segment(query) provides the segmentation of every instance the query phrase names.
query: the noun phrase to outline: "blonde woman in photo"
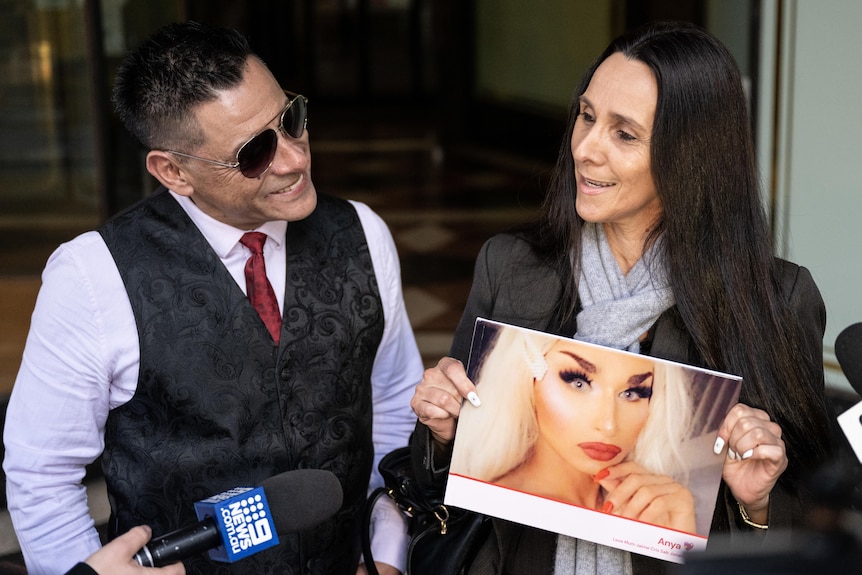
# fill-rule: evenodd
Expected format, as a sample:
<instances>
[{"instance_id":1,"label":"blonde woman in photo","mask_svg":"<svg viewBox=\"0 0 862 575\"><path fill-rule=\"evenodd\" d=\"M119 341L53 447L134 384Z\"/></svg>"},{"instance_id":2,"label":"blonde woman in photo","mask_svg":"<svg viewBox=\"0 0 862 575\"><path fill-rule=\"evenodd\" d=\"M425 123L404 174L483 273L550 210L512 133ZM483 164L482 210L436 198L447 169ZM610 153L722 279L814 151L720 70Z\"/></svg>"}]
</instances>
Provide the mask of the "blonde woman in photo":
<instances>
[{"instance_id":1,"label":"blonde woman in photo","mask_svg":"<svg viewBox=\"0 0 862 575\"><path fill-rule=\"evenodd\" d=\"M686 469L678 451L689 430L692 411L689 389L683 369L645 356L626 354L595 346L504 326L492 348L486 354L475 383L483 402L480 410L465 404L458 428L459 443L452 456L452 472L558 501L688 532L695 532L694 497L685 485Z\"/></svg>"}]
</instances>

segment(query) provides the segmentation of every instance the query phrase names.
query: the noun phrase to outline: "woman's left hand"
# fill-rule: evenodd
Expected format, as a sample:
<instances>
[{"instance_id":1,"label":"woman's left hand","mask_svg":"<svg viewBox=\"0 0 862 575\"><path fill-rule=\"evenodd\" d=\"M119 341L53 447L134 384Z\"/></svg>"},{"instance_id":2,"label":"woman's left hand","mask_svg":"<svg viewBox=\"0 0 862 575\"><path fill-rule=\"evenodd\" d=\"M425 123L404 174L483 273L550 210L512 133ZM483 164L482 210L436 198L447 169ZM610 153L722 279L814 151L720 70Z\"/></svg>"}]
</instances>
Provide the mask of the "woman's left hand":
<instances>
[{"instance_id":1,"label":"woman's left hand","mask_svg":"<svg viewBox=\"0 0 862 575\"><path fill-rule=\"evenodd\" d=\"M609 513L690 533L696 533L696 525L694 499L689 489L674 480L669 476L652 473L632 461L627 461L607 468L595 477L607 492L602 511Z\"/></svg>"},{"instance_id":2,"label":"woman's left hand","mask_svg":"<svg viewBox=\"0 0 862 575\"><path fill-rule=\"evenodd\" d=\"M717 454L727 445L727 453L723 468L723 478L735 498L745 509L752 520L758 523L766 524L768 520L768 506L770 493L781 475L787 467L788 461L780 426L771 420L767 412L738 403L729 412L719 430L715 448Z\"/></svg>"}]
</instances>

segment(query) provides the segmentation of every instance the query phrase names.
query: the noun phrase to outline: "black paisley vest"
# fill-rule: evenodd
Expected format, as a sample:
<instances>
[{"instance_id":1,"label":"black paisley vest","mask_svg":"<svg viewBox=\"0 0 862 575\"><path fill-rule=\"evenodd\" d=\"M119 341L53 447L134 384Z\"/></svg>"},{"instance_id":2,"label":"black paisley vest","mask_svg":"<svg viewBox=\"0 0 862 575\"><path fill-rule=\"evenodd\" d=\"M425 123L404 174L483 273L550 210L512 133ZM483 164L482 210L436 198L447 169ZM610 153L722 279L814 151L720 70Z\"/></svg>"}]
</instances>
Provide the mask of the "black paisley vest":
<instances>
[{"instance_id":1,"label":"black paisley vest","mask_svg":"<svg viewBox=\"0 0 862 575\"><path fill-rule=\"evenodd\" d=\"M128 292L140 339L140 373L134 398L109 414L102 462L112 507L111 534L121 533L138 524L149 524L156 536L197 522L192 503L236 486L252 486L273 475L293 469L313 468L333 471L343 486L344 504L335 517L311 531L281 537L282 544L231 564L211 562L203 556L185 561L188 574L354 574L358 559L358 522L373 461L370 371L383 331L382 306L365 237L355 209L346 201L319 195L316 211L304 220L287 225L287 274L281 345L276 347L256 312L207 242L171 195L163 189L111 219L99 230L112 254Z\"/></svg>"}]
</instances>

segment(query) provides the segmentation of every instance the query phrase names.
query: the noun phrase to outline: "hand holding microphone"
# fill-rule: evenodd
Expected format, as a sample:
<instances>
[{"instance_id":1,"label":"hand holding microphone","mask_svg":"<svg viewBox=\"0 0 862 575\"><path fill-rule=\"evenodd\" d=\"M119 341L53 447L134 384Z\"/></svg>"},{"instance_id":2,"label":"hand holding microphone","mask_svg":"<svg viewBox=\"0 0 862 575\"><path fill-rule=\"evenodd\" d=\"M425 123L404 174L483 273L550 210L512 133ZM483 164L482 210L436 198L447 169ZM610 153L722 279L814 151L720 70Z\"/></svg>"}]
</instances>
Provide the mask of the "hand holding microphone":
<instances>
[{"instance_id":1,"label":"hand holding microphone","mask_svg":"<svg viewBox=\"0 0 862 575\"><path fill-rule=\"evenodd\" d=\"M195 503L196 511L201 522L155 538L135 554L135 560L142 566L157 567L172 564L206 551L212 560L231 563L278 544L278 536L313 528L333 515L342 506L343 494L340 482L332 472L316 469L304 469L285 472L265 480L256 488L236 488Z\"/></svg>"},{"instance_id":2,"label":"hand holding microphone","mask_svg":"<svg viewBox=\"0 0 862 575\"><path fill-rule=\"evenodd\" d=\"M99 575L182 575L186 573L184 566L180 563L173 564L154 570L142 567L132 559L132 554L151 538L151 529L147 526L137 526L107 544L98 551L92 554L85 562L89 567ZM78 573L74 569L71 573Z\"/></svg>"}]
</instances>

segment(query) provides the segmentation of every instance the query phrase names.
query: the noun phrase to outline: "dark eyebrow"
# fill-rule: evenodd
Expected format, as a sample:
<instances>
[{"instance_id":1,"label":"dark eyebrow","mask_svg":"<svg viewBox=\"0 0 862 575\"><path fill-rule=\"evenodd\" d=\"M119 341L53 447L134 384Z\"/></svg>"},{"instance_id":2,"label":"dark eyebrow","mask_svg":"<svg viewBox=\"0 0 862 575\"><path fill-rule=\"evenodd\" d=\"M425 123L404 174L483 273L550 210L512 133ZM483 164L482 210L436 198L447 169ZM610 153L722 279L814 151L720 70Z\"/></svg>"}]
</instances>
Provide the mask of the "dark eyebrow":
<instances>
[{"instance_id":1,"label":"dark eyebrow","mask_svg":"<svg viewBox=\"0 0 862 575\"><path fill-rule=\"evenodd\" d=\"M597 368L594 364L572 352L563 350L562 353L570 357L582 366L582 368L588 373L593 374L597 372ZM629 387L638 387L644 384L644 382L653 376L653 372L649 371L641 374L637 374L630 376L627 383Z\"/></svg>"},{"instance_id":2,"label":"dark eyebrow","mask_svg":"<svg viewBox=\"0 0 862 575\"><path fill-rule=\"evenodd\" d=\"M567 351L562 351L562 353L570 357L580 364L585 371L589 373L596 373L597 369L594 364L579 356L574 353Z\"/></svg>"},{"instance_id":3,"label":"dark eyebrow","mask_svg":"<svg viewBox=\"0 0 862 575\"><path fill-rule=\"evenodd\" d=\"M646 131L646 128L632 118L618 113L609 113L616 123L621 124L629 125L638 130ZM593 108L592 104L586 96L582 95L579 98L579 102L586 104L588 107Z\"/></svg>"},{"instance_id":4,"label":"dark eyebrow","mask_svg":"<svg viewBox=\"0 0 862 575\"><path fill-rule=\"evenodd\" d=\"M649 379L653 376L653 372L645 372L647 373L633 375L628 379L628 383L629 387L637 387L642 386L645 381Z\"/></svg>"}]
</instances>

